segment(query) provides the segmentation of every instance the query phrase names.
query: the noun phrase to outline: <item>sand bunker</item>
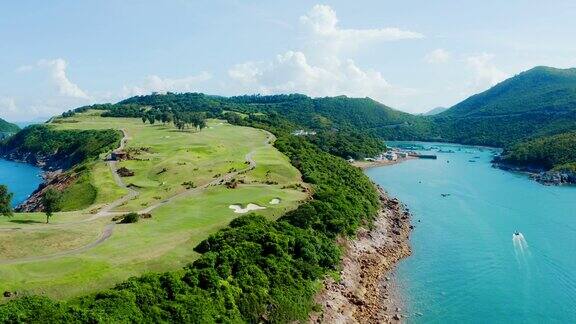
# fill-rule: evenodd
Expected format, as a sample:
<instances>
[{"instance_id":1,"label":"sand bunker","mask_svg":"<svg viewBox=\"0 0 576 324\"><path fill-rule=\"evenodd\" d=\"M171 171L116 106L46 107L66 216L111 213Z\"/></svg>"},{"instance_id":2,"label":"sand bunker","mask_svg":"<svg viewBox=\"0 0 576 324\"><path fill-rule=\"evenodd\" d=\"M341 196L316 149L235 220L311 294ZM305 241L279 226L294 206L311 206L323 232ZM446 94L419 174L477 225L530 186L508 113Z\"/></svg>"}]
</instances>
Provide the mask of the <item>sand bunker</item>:
<instances>
[{"instance_id":1,"label":"sand bunker","mask_svg":"<svg viewBox=\"0 0 576 324\"><path fill-rule=\"evenodd\" d=\"M281 200L280 198L276 198L272 199L269 203L271 205L275 205L280 204Z\"/></svg>"},{"instance_id":2,"label":"sand bunker","mask_svg":"<svg viewBox=\"0 0 576 324\"><path fill-rule=\"evenodd\" d=\"M239 213L241 214L249 212L249 211L266 209L266 207L264 207L251 203L250 203L244 208L241 207L243 206L237 204L231 205L228 207L233 210L234 210L235 213Z\"/></svg>"}]
</instances>

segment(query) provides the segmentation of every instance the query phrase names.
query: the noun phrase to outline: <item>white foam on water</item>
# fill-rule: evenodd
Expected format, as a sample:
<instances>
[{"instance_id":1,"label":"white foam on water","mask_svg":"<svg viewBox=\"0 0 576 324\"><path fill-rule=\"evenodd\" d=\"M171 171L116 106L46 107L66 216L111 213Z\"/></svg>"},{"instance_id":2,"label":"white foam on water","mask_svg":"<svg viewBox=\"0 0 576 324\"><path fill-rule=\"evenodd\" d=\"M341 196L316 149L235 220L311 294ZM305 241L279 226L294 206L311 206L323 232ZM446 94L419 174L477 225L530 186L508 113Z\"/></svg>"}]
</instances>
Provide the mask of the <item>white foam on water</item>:
<instances>
[{"instance_id":1,"label":"white foam on water","mask_svg":"<svg viewBox=\"0 0 576 324\"><path fill-rule=\"evenodd\" d=\"M522 267L527 267L527 258L531 256L528 244L523 234L518 232L518 235L514 234L512 236L512 240L514 248L515 256L519 266Z\"/></svg>"}]
</instances>

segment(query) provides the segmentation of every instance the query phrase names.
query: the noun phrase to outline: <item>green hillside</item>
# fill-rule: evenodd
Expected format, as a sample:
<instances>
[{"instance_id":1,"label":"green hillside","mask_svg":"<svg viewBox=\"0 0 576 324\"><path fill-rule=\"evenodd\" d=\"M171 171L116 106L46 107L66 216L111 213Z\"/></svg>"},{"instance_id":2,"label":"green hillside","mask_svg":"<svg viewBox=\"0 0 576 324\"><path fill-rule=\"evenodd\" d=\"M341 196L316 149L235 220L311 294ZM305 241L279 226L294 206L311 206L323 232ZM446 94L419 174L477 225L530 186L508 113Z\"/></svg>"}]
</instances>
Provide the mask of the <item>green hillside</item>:
<instances>
[{"instance_id":1,"label":"green hillside","mask_svg":"<svg viewBox=\"0 0 576 324\"><path fill-rule=\"evenodd\" d=\"M16 125L8 122L1 118L0 119L0 138L2 137L1 133L14 133L18 131L19 129L20 128Z\"/></svg>"},{"instance_id":2,"label":"green hillside","mask_svg":"<svg viewBox=\"0 0 576 324\"><path fill-rule=\"evenodd\" d=\"M417 140L451 142L466 144L508 147L527 140L564 133L576 130L576 69L558 69L546 67L537 67L506 80L486 91L469 98L439 114L431 116L414 115L396 110L369 98L350 98L345 96L314 98L299 94L277 95L268 96L252 95L232 97L212 96L199 93L176 94L172 93L132 97L113 105L103 105L79 108L78 112L88 108L107 110L106 116L140 117L144 115L155 115L156 119L169 118L170 114L203 112L210 117L228 115L228 121L238 123L232 119L243 119L249 125L268 125L282 123L285 131L301 129L314 131L318 134L309 138L319 147L341 157L361 158L376 154L385 147L380 140Z\"/></svg>"},{"instance_id":3,"label":"green hillside","mask_svg":"<svg viewBox=\"0 0 576 324\"><path fill-rule=\"evenodd\" d=\"M429 119L396 110L369 98L350 98L345 96L314 98L299 94L262 96L254 95L231 97L212 96L196 93L175 94L169 93L164 95L137 96L125 100L119 103L120 109L126 113L130 112L130 116L138 116L139 112L134 112L134 107L148 107L160 111L173 110L200 111L209 111L215 115L228 111L240 112L250 117L255 117L265 115L272 117L277 115L282 117L283 122L289 122L293 128L303 128L338 137L343 147L349 145L345 138L362 138L364 142L373 142L375 136L385 139L420 139L431 136L431 123ZM344 150L360 153L359 157L376 153L372 151L354 150ZM345 152L342 152L341 156L345 157Z\"/></svg>"},{"instance_id":4,"label":"green hillside","mask_svg":"<svg viewBox=\"0 0 576 324\"><path fill-rule=\"evenodd\" d=\"M506 80L484 92L474 95L433 118L434 132L441 140L467 144L476 144L506 147L502 161L515 166L548 169L559 168L569 163L576 162L573 149L575 136L571 132L576 131L576 69L559 69L548 67L536 67Z\"/></svg>"},{"instance_id":5,"label":"green hillside","mask_svg":"<svg viewBox=\"0 0 576 324\"><path fill-rule=\"evenodd\" d=\"M532 114L536 113L551 114L576 113L576 68L568 69L559 69L548 67L536 67L506 80L483 92L470 97L441 114L442 117L454 117L458 118L471 117L504 116L519 114Z\"/></svg>"},{"instance_id":6,"label":"green hillside","mask_svg":"<svg viewBox=\"0 0 576 324\"><path fill-rule=\"evenodd\" d=\"M512 165L531 166L538 168L561 170L567 170L576 171L576 132L572 132L551 136L542 137L517 144L508 149L506 149L502 155L502 162Z\"/></svg>"}]
</instances>

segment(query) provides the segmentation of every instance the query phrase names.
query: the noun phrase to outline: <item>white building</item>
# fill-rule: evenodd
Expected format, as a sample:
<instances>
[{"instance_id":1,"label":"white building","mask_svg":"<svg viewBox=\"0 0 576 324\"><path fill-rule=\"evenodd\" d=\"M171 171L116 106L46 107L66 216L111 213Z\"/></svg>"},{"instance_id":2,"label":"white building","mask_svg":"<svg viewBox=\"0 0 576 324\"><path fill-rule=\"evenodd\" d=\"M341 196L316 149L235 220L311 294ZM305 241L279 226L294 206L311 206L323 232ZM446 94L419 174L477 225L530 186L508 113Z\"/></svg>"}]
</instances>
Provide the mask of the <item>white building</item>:
<instances>
[{"instance_id":1,"label":"white building","mask_svg":"<svg viewBox=\"0 0 576 324\"><path fill-rule=\"evenodd\" d=\"M316 135L316 132L314 131L307 131L300 129L301 130L297 130L293 132L292 131L292 135L299 136L305 136L312 135Z\"/></svg>"},{"instance_id":2,"label":"white building","mask_svg":"<svg viewBox=\"0 0 576 324\"><path fill-rule=\"evenodd\" d=\"M394 152L390 152L392 151L385 153L385 158L390 161L396 161L398 157L398 155Z\"/></svg>"}]
</instances>

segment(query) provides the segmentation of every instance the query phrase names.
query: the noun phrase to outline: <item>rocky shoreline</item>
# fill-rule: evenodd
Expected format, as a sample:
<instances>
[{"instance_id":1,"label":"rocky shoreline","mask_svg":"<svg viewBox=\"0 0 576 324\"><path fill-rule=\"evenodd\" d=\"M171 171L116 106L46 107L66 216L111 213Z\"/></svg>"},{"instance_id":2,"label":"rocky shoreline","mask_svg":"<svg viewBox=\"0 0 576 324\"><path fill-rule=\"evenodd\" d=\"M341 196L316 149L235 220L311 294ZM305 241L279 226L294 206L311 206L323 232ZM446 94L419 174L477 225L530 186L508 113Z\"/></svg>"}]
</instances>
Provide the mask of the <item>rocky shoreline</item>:
<instances>
[{"instance_id":1,"label":"rocky shoreline","mask_svg":"<svg viewBox=\"0 0 576 324\"><path fill-rule=\"evenodd\" d=\"M43 170L42 176L43 181L36 190L34 190L26 200L15 208L15 211L20 212L35 212L42 211L43 209L41 198L46 190L51 187L61 191L73 183L75 179L75 175L64 173L61 167L67 163L61 159L52 158L48 156L31 154L31 152L24 152L16 150L6 152L0 152L0 158L11 161L30 164L38 167Z\"/></svg>"},{"instance_id":2,"label":"rocky shoreline","mask_svg":"<svg viewBox=\"0 0 576 324\"><path fill-rule=\"evenodd\" d=\"M60 192L61 192L72 184L76 179L76 175L71 173L64 173L60 170L55 171L46 171L42 174L44 180L35 191L31 193L29 197L22 203L15 208L15 211L20 212L39 212L45 210L42 201L42 197L48 188L52 188Z\"/></svg>"},{"instance_id":3,"label":"rocky shoreline","mask_svg":"<svg viewBox=\"0 0 576 324\"><path fill-rule=\"evenodd\" d=\"M514 172L524 173L528 175L531 179L545 185L555 185L576 184L576 173L571 171L565 171L545 170L540 168L527 166L520 166L512 165L500 162L496 160L492 162L492 166L499 169L507 171Z\"/></svg>"},{"instance_id":4,"label":"rocky shoreline","mask_svg":"<svg viewBox=\"0 0 576 324\"><path fill-rule=\"evenodd\" d=\"M390 279L390 272L398 261L410 255L409 234L413 227L410 223L410 215L408 209L395 198L390 198L384 190L378 187L380 194L381 208L374 222L369 226L364 227L359 230L355 239L340 239L340 243L344 250L338 282L330 277L325 280L323 288L314 300L322 307L321 312L311 315L309 322L316 323L394 323L402 320L405 316L402 312L403 305L394 284Z\"/></svg>"}]
</instances>

